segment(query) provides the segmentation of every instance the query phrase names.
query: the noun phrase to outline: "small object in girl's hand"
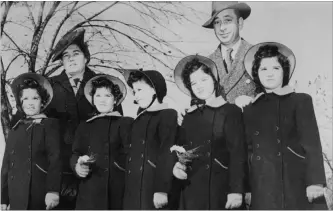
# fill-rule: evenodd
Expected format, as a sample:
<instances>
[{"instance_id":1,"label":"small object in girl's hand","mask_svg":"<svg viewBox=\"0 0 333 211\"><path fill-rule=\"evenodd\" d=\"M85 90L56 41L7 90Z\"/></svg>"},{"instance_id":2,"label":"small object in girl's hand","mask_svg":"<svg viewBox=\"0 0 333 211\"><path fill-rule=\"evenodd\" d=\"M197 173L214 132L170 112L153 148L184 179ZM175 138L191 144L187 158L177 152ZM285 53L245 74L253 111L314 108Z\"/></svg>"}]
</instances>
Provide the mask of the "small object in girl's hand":
<instances>
[{"instance_id":1,"label":"small object in girl's hand","mask_svg":"<svg viewBox=\"0 0 333 211\"><path fill-rule=\"evenodd\" d=\"M97 159L97 156L94 154L89 155L91 156L85 155L80 157L78 162L81 164L87 165L90 164L95 163Z\"/></svg>"},{"instance_id":2,"label":"small object in girl's hand","mask_svg":"<svg viewBox=\"0 0 333 211\"><path fill-rule=\"evenodd\" d=\"M170 148L170 150L171 152L176 151L177 156L180 163L184 165L185 165L192 162L192 161L200 156L199 150L198 150L201 146L186 151L183 147L175 145Z\"/></svg>"}]
</instances>

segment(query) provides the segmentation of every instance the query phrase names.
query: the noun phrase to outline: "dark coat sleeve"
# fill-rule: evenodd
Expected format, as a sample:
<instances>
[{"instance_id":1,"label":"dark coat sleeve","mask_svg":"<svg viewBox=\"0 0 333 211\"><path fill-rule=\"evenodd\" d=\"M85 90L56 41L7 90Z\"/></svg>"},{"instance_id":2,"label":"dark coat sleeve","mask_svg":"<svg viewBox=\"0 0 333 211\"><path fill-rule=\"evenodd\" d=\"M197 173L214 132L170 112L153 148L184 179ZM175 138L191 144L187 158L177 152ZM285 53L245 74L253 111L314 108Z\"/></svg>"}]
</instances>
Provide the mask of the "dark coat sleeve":
<instances>
[{"instance_id":1,"label":"dark coat sleeve","mask_svg":"<svg viewBox=\"0 0 333 211\"><path fill-rule=\"evenodd\" d=\"M244 185L245 180L246 164L247 155L246 151L245 134L242 113L241 109L234 105L231 106L226 118L225 128L224 132L226 136L227 146L229 151L230 159L229 163L230 193L243 193L245 190L245 183Z\"/></svg>"},{"instance_id":2,"label":"dark coat sleeve","mask_svg":"<svg viewBox=\"0 0 333 211\"><path fill-rule=\"evenodd\" d=\"M134 120L133 118L129 117L122 117L120 125L120 128L119 133L122 144L122 149L120 150L116 159L117 163L120 165L125 169L126 169L126 158L128 154L130 146L130 141L131 127Z\"/></svg>"},{"instance_id":3,"label":"dark coat sleeve","mask_svg":"<svg viewBox=\"0 0 333 211\"><path fill-rule=\"evenodd\" d=\"M297 131L300 138L301 144L304 148L306 152L306 161L307 165L306 174L306 181L307 185L324 184L322 185L326 186L326 181L323 161L322 150L320 139L319 131L316 119L311 96L306 94L302 94L299 101L296 112L296 117Z\"/></svg>"},{"instance_id":4,"label":"dark coat sleeve","mask_svg":"<svg viewBox=\"0 0 333 211\"><path fill-rule=\"evenodd\" d=\"M61 184L62 167L62 163L60 153L60 142L61 144L60 136L59 131L60 133L60 128L59 121L56 119L48 119L47 124L45 127L45 143L49 164L49 165L47 177L47 191L50 192L60 192Z\"/></svg>"},{"instance_id":5,"label":"dark coat sleeve","mask_svg":"<svg viewBox=\"0 0 333 211\"><path fill-rule=\"evenodd\" d=\"M176 160L176 157L170 152L170 148L176 143L176 138L178 126L177 121L177 111L169 109L162 112L160 123L158 127L158 135L160 143L159 154L156 166L156 171L154 188L154 192L161 192L168 193L171 189L172 184L173 176L172 170Z\"/></svg>"},{"instance_id":6,"label":"dark coat sleeve","mask_svg":"<svg viewBox=\"0 0 333 211\"><path fill-rule=\"evenodd\" d=\"M5 204L8 205L9 203L8 183L8 179L9 163L9 145L10 144L6 143L5 151L2 164L1 173L1 204ZM8 140L10 140L10 133L9 136Z\"/></svg>"},{"instance_id":7,"label":"dark coat sleeve","mask_svg":"<svg viewBox=\"0 0 333 211\"><path fill-rule=\"evenodd\" d=\"M86 154L88 150L87 147L89 147L85 144L84 135L87 131L85 131L85 122L82 122L78 127L75 134L75 138L72 147L72 155L70 161L70 165L72 169L75 173L76 175L75 166L79 157L84 155Z\"/></svg>"}]
</instances>

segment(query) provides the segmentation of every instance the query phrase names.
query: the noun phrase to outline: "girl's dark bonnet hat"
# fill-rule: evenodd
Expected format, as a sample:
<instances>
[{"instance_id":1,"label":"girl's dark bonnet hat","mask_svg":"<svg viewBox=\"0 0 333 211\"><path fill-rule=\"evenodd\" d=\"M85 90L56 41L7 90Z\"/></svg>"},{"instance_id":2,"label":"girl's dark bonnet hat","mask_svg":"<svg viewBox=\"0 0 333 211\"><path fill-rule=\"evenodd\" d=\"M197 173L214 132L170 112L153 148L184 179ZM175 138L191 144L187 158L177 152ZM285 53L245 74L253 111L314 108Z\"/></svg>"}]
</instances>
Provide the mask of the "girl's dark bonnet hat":
<instances>
[{"instance_id":1,"label":"girl's dark bonnet hat","mask_svg":"<svg viewBox=\"0 0 333 211\"><path fill-rule=\"evenodd\" d=\"M217 81L219 77L218 76L217 67L215 63L215 62L208 58L197 54L198 55L191 55L184 58L179 61L175 68L174 72L174 76L175 82L179 89L186 94L186 95L191 96L191 94L189 90L188 90L183 82L182 74L185 68L186 64L194 59L198 59L199 62L204 64L211 69L212 73Z\"/></svg>"},{"instance_id":2,"label":"girl's dark bonnet hat","mask_svg":"<svg viewBox=\"0 0 333 211\"><path fill-rule=\"evenodd\" d=\"M39 74L33 73L25 73L16 77L13 81L11 85L11 88L13 93L17 103L18 101L19 103L19 93L21 89L21 86L27 82L29 80L30 80L37 83L46 90L49 97L48 97L47 101L41 110L43 110L49 105L52 100L53 96L53 91L52 87L50 83L46 78Z\"/></svg>"},{"instance_id":3,"label":"girl's dark bonnet hat","mask_svg":"<svg viewBox=\"0 0 333 211\"><path fill-rule=\"evenodd\" d=\"M289 79L291 78L295 69L296 63L296 58L294 54L291 49L280 43L274 42L265 42L254 45L250 48L247 52L244 59L244 66L249 75L253 78L252 74L252 70L253 62L255 59L255 55L259 49L260 47L268 45L272 46L276 46L278 48L278 52L279 52L283 55L288 58L290 65Z\"/></svg>"},{"instance_id":4,"label":"girl's dark bonnet hat","mask_svg":"<svg viewBox=\"0 0 333 211\"><path fill-rule=\"evenodd\" d=\"M138 70L127 70L124 75L127 82L131 74L136 73L142 74L145 77L150 81L153 86L154 90L155 90L157 99L161 102L162 102L167 93L167 87L166 82L162 74L159 72L155 70L144 70L146 71ZM129 84L128 84L129 86L131 85Z\"/></svg>"},{"instance_id":5,"label":"girl's dark bonnet hat","mask_svg":"<svg viewBox=\"0 0 333 211\"><path fill-rule=\"evenodd\" d=\"M86 83L84 90L84 94L87 100L92 104L92 98L91 94L90 94L93 87L92 82L100 78L104 78L112 82L113 84L118 85L120 90L122 94L122 98L116 102L116 105L120 105L123 101L125 98L127 93L127 89L125 84L122 80L117 77L109 75L106 75L102 74L104 75L99 75L92 78Z\"/></svg>"},{"instance_id":6,"label":"girl's dark bonnet hat","mask_svg":"<svg viewBox=\"0 0 333 211\"><path fill-rule=\"evenodd\" d=\"M85 30L81 28L80 28L70 32L69 32L62 37L58 42L53 51L54 56L53 57L52 62L56 61L60 59L61 59L63 53L71 44L75 44L79 46L79 47L83 52L87 60L87 63L89 63L90 59L90 53L87 46L84 42L84 38Z\"/></svg>"}]
</instances>

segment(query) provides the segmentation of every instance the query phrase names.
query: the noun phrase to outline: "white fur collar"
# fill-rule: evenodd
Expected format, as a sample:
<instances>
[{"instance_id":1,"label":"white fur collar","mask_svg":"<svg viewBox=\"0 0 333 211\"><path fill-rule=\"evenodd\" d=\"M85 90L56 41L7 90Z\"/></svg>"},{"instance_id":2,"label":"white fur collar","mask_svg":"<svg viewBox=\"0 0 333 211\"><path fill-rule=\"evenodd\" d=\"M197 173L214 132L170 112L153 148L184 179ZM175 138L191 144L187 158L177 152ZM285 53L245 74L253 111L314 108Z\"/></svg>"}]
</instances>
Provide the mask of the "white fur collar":
<instances>
[{"instance_id":1,"label":"white fur collar","mask_svg":"<svg viewBox=\"0 0 333 211\"><path fill-rule=\"evenodd\" d=\"M14 129L21 123L25 120L30 119L34 119L30 122L33 124L40 124L40 123L42 120L43 119L48 117L43 113L39 114L32 116L28 116L30 117L23 119L21 119L11 128Z\"/></svg>"},{"instance_id":2,"label":"white fur collar","mask_svg":"<svg viewBox=\"0 0 333 211\"><path fill-rule=\"evenodd\" d=\"M86 122L90 122L98 118L104 117L107 116L112 116L121 117L121 114L117 111L113 112L111 112L99 114L94 116L86 121Z\"/></svg>"},{"instance_id":3,"label":"white fur collar","mask_svg":"<svg viewBox=\"0 0 333 211\"><path fill-rule=\"evenodd\" d=\"M167 103L160 103L156 104L152 106L147 109L146 109L139 113L135 119L139 117L142 114L147 111L147 112L151 112L163 110L168 109L169 107Z\"/></svg>"},{"instance_id":4,"label":"white fur collar","mask_svg":"<svg viewBox=\"0 0 333 211\"><path fill-rule=\"evenodd\" d=\"M291 86L287 85L288 86L285 86L279 89L272 92L273 93L275 93L277 95L282 96L295 92L295 91ZM252 103L256 102L263 94L264 96L264 92L262 92L258 94L252 101Z\"/></svg>"},{"instance_id":5,"label":"white fur collar","mask_svg":"<svg viewBox=\"0 0 333 211\"><path fill-rule=\"evenodd\" d=\"M224 97L221 96L214 98L211 100L206 102L206 105L211 107L216 108L221 106L225 104L227 102L222 98ZM187 113L190 113L196 110L199 107L196 105L194 105L190 107L187 111Z\"/></svg>"}]
</instances>

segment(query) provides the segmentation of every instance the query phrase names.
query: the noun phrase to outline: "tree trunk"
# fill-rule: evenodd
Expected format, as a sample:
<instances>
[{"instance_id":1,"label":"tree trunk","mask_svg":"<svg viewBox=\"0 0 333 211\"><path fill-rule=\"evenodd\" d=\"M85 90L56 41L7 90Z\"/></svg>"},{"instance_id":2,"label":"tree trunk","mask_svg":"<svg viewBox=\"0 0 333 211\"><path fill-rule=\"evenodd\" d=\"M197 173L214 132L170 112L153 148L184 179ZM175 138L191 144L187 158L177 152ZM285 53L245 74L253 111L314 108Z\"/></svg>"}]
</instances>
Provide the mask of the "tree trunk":
<instances>
[{"instance_id":1,"label":"tree trunk","mask_svg":"<svg viewBox=\"0 0 333 211\"><path fill-rule=\"evenodd\" d=\"M5 75L4 67L3 65L2 58L0 58L1 62L1 123L5 139L5 141L7 141L8 135L10 128L11 111L11 107L9 102L5 87L6 86Z\"/></svg>"}]
</instances>

